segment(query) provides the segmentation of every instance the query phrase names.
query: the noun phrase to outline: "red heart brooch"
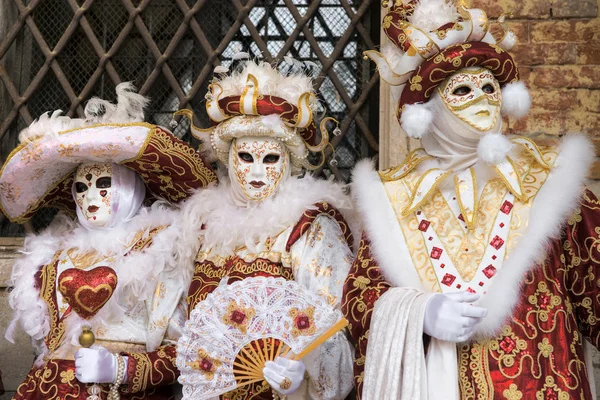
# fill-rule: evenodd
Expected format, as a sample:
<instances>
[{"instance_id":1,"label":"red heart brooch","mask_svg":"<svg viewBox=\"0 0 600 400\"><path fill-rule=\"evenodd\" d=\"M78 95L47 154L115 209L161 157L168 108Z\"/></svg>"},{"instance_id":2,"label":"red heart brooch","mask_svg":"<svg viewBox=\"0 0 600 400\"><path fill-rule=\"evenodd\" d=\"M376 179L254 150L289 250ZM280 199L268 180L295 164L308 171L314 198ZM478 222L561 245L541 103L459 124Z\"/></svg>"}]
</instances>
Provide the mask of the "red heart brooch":
<instances>
[{"instance_id":1,"label":"red heart brooch","mask_svg":"<svg viewBox=\"0 0 600 400\"><path fill-rule=\"evenodd\" d=\"M90 319L102 308L111 297L117 285L117 276L114 270L109 267L102 266L87 271L74 268L67 269L60 274L58 281L58 289L68 303L77 314L85 319Z\"/></svg>"}]
</instances>

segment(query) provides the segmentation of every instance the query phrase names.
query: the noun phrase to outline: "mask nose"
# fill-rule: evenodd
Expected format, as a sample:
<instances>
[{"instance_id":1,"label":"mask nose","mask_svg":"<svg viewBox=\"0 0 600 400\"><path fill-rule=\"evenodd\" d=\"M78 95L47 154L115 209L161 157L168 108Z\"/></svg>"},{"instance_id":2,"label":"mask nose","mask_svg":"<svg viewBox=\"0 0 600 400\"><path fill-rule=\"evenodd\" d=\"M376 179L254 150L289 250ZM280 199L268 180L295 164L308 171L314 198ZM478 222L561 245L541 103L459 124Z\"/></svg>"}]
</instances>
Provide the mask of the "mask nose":
<instances>
[{"instance_id":1,"label":"mask nose","mask_svg":"<svg viewBox=\"0 0 600 400\"><path fill-rule=\"evenodd\" d=\"M257 179L261 178L264 174L264 170L263 165L258 161L256 161L252 164L250 172L251 176L252 177Z\"/></svg>"}]
</instances>

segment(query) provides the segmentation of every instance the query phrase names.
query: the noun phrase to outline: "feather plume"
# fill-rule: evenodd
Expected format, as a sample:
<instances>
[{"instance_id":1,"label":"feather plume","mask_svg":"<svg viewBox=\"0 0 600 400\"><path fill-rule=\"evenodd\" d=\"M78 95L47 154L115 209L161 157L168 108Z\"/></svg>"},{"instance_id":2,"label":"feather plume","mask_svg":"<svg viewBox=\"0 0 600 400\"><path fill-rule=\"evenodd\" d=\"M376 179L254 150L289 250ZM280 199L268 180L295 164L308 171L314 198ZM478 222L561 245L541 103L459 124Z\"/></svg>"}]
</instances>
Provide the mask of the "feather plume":
<instances>
[{"instance_id":1,"label":"feather plume","mask_svg":"<svg viewBox=\"0 0 600 400\"><path fill-rule=\"evenodd\" d=\"M408 19L411 24L427 32L435 30L448 23L457 21L460 16L454 4L445 0L420 0L416 6L412 15Z\"/></svg>"}]
</instances>

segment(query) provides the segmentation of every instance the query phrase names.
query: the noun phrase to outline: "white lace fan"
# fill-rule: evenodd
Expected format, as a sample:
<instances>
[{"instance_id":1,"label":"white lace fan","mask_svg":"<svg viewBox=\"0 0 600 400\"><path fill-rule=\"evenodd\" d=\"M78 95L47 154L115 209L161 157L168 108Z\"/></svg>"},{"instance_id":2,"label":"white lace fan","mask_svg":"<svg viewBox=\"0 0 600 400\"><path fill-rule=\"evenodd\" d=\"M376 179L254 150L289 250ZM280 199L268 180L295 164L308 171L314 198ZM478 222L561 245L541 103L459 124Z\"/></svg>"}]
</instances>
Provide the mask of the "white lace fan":
<instances>
[{"instance_id":1,"label":"white lace fan","mask_svg":"<svg viewBox=\"0 0 600 400\"><path fill-rule=\"evenodd\" d=\"M347 321L321 297L303 288L295 282L279 278L256 277L250 278L227 285L221 285L207 296L205 300L197 304L185 326L183 334L178 343L176 363L181 373L179 381L183 386L183 399L201 400L211 398L235 389L264 379L262 372L265 362L283 356L299 360L347 325Z\"/></svg>"}]
</instances>

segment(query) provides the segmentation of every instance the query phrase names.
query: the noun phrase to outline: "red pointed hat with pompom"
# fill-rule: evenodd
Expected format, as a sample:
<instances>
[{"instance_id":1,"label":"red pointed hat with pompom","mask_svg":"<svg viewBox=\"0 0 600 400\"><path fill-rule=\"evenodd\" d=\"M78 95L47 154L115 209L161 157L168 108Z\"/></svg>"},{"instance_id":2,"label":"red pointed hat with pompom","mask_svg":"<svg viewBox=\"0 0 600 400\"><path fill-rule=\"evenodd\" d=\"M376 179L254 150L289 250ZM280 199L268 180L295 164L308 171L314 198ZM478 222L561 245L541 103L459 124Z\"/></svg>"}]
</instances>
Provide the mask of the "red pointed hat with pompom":
<instances>
[{"instance_id":1,"label":"red pointed hat with pompom","mask_svg":"<svg viewBox=\"0 0 600 400\"><path fill-rule=\"evenodd\" d=\"M505 14L497 20L502 29L500 37L494 37L490 31L490 23L485 12L479 9L469 9L462 5L457 8L452 3L445 0L396 0L384 18L382 26L391 43L383 47L381 52L372 50L364 53L376 63L382 79L391 85L401 88L397 112L398 121L411 117L403 114L408 113L423 116L425 105L431 97L436 87L445 81L448 76L466 67L483 67L491 71L503 89L503 113L518 117L525 115L529 107L529 96L526 88L519 80L517 65L508 51L514 46L516 39L514 33L508 30L504 24ZM406 131L410 136L421 137L420 133Z\"/></svg>"}]
</instances>

